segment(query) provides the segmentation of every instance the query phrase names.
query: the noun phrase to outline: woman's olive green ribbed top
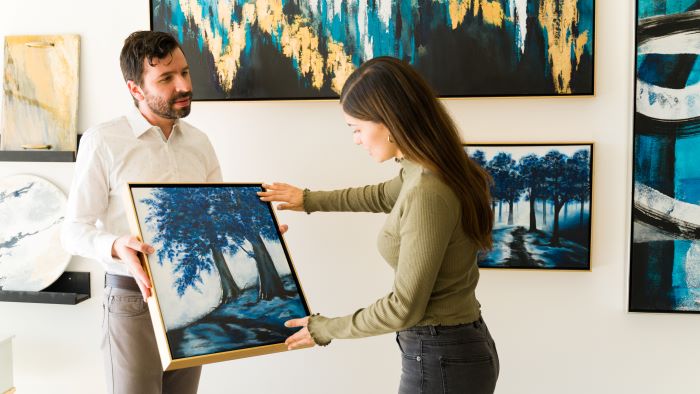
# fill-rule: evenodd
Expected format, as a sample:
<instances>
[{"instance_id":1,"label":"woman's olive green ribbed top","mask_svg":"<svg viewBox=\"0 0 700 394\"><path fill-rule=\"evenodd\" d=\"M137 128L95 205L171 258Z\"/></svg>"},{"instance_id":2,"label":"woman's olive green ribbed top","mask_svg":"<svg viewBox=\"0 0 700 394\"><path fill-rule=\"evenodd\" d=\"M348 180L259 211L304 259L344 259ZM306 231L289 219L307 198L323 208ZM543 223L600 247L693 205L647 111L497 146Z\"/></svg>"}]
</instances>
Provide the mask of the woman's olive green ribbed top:
<instances>
[{"instance_id":1,"label":"woman's olive green ribbed top","mask_svg":"<svg viewBox=\"0 0 700 394\"><path fill-rule=\"evenodd\" d=\"M480 315L480 305L474 295L479 276L476 259L477 247L465 234L461 221L461 205L454 192L439 178L419 165L405 159L401 160L402 170L396 178L380 184L326 192L304 191L304 208L306 212L327 211L383 212L389 215L378 237L378 250L395 272L393 286L389 293L372 304L344 317L332 318L316 315L311 317L308 328L317 345L325 345L335 338L357 338L383 334L421 325L452 325L476 321Z\"/></svg>"}]
</instances>

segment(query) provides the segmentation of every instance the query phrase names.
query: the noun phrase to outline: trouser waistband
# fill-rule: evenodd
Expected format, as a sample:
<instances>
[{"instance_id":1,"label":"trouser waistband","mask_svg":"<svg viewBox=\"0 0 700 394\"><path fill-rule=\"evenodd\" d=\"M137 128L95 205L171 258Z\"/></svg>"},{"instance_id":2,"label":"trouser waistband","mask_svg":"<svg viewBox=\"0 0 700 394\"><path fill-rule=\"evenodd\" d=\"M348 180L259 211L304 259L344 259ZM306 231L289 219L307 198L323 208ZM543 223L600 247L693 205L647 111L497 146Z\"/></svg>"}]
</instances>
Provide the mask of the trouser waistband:
<instances>
[{"instance_id":1,"label":"trouser waistband","mask_svg":"<svg viewBox=\"0 0 700 394\"><path fill-rule=\"evenodd\" d=\"M134 278L129 276L111 274L107 273L105 275L105 287L110 287L133 291L140 292L140 290Z\"/></svg>"},{"instance_id":2,"label":"trouser waistband","mask_svg":"<svg viewBox=\"0 0 700 394\"><path fill-rule=\"evenodd\" d=\"M475 328L479 328L485 323L481 315L478 319L472 322L455 325L432 325L416 326L400 331L403 332L411 332L413 333L430 335L434 336L442 332L449 332L449 331L469 326L473 326Z\"/></svg>"}]
</instances>

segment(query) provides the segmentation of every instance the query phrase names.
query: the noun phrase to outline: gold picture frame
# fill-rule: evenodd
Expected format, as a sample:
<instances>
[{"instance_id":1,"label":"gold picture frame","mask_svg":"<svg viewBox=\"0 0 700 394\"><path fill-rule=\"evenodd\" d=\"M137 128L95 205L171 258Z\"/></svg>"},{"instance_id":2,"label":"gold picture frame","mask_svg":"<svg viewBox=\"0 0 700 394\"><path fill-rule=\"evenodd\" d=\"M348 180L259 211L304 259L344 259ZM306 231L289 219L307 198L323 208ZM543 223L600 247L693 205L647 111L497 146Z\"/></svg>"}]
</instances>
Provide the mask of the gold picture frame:
<instances>
[{"instance_id":1,"label":"gold picture frame","mask_svg":"<svg viewBox=\"0 0 700 394\"><path fill-rule=\"evenodd\" d=\"M260 201L256 193L263 190L261 183L129 183L126 189L127 210L132 233L157 250L151 255L141 255L143 265L152 283L152 294L147 301L164 371L229 360L286 351L284 340L297 330L284 327L284 321L307 316L311 314L271 204Z\"/></svg>"}]
</instances>

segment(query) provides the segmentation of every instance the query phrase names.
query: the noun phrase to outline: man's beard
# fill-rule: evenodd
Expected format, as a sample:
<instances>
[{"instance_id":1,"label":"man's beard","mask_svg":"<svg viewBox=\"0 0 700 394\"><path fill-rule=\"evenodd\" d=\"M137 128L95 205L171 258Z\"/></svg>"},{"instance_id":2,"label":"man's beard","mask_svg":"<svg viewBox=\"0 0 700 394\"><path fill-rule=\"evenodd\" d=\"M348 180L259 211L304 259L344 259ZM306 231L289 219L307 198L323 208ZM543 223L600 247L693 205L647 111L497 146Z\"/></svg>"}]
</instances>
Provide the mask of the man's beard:
<instances>
[{"instance_id":1,"label":"man's beard","mask_svg":"<svg viewBox=\"0 0 700 394\"><path fill-rule=\"evenodd\" d=\"M153 95L146 93L145 97L147 106L156 114L162 118L174 120L176 119L183 118L189 115L191 109L191 105L175 110L174 105L177 100L184 98L192 98L192 92L186 92L178 94L169 100L167 101L159 96Z\"/></svg>"}]
</instances>

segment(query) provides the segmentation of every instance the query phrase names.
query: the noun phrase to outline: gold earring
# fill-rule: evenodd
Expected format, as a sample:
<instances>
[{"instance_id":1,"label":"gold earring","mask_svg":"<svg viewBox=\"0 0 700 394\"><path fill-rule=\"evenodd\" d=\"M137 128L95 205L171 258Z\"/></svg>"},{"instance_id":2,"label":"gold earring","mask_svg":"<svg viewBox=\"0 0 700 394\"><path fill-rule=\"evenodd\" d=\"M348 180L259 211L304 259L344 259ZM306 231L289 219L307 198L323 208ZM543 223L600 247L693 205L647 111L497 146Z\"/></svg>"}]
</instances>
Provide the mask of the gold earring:
<instances>
[{"instance_id":1,"label":"gold earring","mask_svg":"<svg viewBox=\"0 0 700 394\"><path fill-rule=\"evenodd\" d=\"M395 142L391 139L391 135L389 135L388 134L387 139L388 142L393 144Z\"/></svg>"}]
</instances>

